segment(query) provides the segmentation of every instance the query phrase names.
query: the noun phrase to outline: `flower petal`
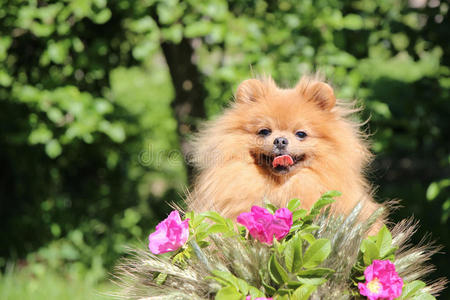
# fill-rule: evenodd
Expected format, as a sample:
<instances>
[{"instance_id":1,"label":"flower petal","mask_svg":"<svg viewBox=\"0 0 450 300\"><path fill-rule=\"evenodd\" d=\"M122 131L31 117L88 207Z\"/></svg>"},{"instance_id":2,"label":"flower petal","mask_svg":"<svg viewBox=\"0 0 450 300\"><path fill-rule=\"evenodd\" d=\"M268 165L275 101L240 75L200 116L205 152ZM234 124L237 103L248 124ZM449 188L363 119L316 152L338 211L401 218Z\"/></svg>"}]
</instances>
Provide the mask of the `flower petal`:
<instances>
[{"instance_id":1,"label":"flower petal","mask_svg":"<svg viewBox=\"0 0 450 300\"><path fill-rule=\"evenodd\" d=\"M159 254L174 251L183 246L186 242L189 236L189 228L188 219L182 221L178 211L172 211L166 219L159 223L156 227L156 231L149 236L149 248L151 252L155 254Z\"/></svg>"}]
</instances>

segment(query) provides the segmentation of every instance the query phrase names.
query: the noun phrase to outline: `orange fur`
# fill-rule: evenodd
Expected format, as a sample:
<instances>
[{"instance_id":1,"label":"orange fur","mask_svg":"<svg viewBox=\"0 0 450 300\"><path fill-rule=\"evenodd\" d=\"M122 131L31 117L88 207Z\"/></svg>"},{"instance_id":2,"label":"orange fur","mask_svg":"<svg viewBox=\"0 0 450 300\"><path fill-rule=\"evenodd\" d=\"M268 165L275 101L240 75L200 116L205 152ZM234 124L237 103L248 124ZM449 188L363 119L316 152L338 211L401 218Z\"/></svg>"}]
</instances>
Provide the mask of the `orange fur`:
<instances>
[{"instance_id":1,"label":"orange fur","mask_svg":"<svg viewBox=\"0 0 450 300\"><path fill-rule=\"evenodd\" d=\"M315 77L303 77L295 88L289 89L280 89L271 78L245 80L239 87L236 94L236 101L217 119L205 124L193 141L193 162L199 172L194 184L193 192L188 200L190 208L196 211L215 210L230 218L236 218L241 212L248 211L252 205L262 205L265 199L282 208L291 198L299 198L304 208L309 209L322 193L331 190L337 190L343 193L333 205L334 212L348 214L359 201L364 201L363 218L367 218L379 205L372 200L370 186L364 176L364 169L372 157L364 137L360 131L359 126L348 118L357 111L335 99L332 88ZM270 155L273 148L273 139L280 136L289 140L287 148L292 156L302 158L285 174L277 174L269 165L265 165L258 159L264 154ZM271 129L271 135L264 137L257 134L261 128ZM294 133L299 130L305 131L308 136L303 140L299 140Z\"/></svg>"}]
</instances>

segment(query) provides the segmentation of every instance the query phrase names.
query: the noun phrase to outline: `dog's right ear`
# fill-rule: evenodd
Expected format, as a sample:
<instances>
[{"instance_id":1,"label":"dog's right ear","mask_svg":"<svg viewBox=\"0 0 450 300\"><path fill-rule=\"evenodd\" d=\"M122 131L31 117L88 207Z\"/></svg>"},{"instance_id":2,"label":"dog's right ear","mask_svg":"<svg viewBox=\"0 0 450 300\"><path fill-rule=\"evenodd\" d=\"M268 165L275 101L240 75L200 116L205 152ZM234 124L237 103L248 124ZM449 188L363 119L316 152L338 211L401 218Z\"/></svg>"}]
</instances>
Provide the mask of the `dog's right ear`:
<instances>
[{"instance_id":1,"label":"dog's right ear","mask_svg":"<svg viewBox=\"0 0 450 300\"><path fill-rule=\"evenodd\" d=\"M246 103L257 102L265 94L266 90L266 84L261 81L257 79L247 79L238 86L237 91L235 96L236 102L241 103Z\"/></svg>"},{"instance_id":2,"label":"dog's right ear","mask_svg":"<svg viewBox=\"0 0 450 300\"><path fill-rule=\"evenodd\" d=\"M300 82L297 84L296 88L300 93L303 96L309 101L315 102L321 109L328 111L334 107L336 103L336 99L332 87L326 83L315 79L307 76L301 78Z\"/></svg>"}]
</instances>

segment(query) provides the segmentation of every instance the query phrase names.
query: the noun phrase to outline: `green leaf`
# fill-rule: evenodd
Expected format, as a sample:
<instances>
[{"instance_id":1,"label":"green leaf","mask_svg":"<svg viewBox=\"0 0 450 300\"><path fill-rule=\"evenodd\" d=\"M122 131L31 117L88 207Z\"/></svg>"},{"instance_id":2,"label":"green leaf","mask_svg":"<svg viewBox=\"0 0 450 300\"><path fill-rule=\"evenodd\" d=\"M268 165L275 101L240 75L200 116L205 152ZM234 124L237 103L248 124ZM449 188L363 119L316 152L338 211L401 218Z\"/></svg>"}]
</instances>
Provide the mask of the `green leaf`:
<instances>
[{"instance_id":1,"label":"green leaf","mask_svg":"<svg viewBox=\"0 0 450 300\"><path fill-rule=\"evenodd\" d=\"M271 257L269 260L268 264L269 274L271 278L275 283L280 285L288 281L288 275L286 271L280 264L276 258L274 254L273 253Z\"/></svg>"},{"instance_id":2,"label":"green leaf","mask_svg":"<svg viewBox=\"0 0 450 300\"><path fill-rule=\"evenodd\" d=\"M299 270L303 263L302 252L302 240L299 236L297 233L291 240L288 241L284 251L284 256L286 267L287 268L289 272L293 272L295 273Z\"/></svg>"},{"instance_id":3,"label":"green leaf","mask_svg":"<svg viewBox=\"0 0 450 300\"><path fill-rule=\"evenodd\" d=\"M278 254L280 254L284 251L286 244L285 242L281 243L279 242L278 241L274 236L273 238L273 249L275 249Z\"/></svg>"},{"instance_id":4,"label":"green leaf","mask_svg":"<svg viewBox=\"0 0 450 300\"><path fill-rule=\"evenodd\" d=\"M226 221L224 217L220 216L217 212L209 211L207 212L201 213L200 215L205 217L219 224L226 224Z\"/></svg>"},{"instance_id":5,"label":"green leaf","mask_svg":"<svg viewBox=\"0 0 450 300\"><path fill-rule=\"evenodd\" d=\"M38 128L37 128L31 132L28 139L31 144L44 143L46 143L52 140L53 134L51 130L50 131L46 125L44 125L40 124Z\"/></svg>"},{"instance_id":6,"label":"green leaf","mask_svg":"<svg viewBox=\"0 0 450 300\"><path fill-rule=\"evenodd\" d=\"M310 244L313 244L316 240L314 236L310 233L303 233L302 235L301 233L301 238L305 240Z\"/></svg>"},{"instance_id":7,"label":"green leaf","mask_svg":"<svg viewBox=\"0 0 450 300\"><path fill-rule=\"evenodd\" d=\"M135 32L138 33L145 33L150 31L155 30L158 28L156 22L149 16L145 16L145 17L138 19L134 19L134 20L130 22L128 26L130 30Z\"/></svg>"},{"instance_id":8,"label":"green leaf","mask_svg":"<svg viewBox=\"0 0 450 300\"><path fill-rule=\"evenodd\" d=\"M288 288L292 289L296 289L302 285L302 283L298 281L288 281L287 284Z\"/></svg>"},{"instance_id":9,"label":"green leaf","mask_svg":"<svg viewBox=\"0 0 450 300\"><path fill-rule=\"evenodd\" d=\"M161 285L163 285L167 277L167 274L165 273L159 273L157 277L155 279L156 284Z\"/></svg>"},{"instance_id":10,"label":"green leaf","mask_svg":"<svg viewBox=\"0 0 450 300\"><path fill-rule=\"evenodd\" d=\"M194 218L195 219L199 217L195 215L194 212L190 211L192 212L187 212L185 215L185 219L189 219L190 221L189 220L189 225L192 226Z\"/></svg>"},{"instance_id":11,"label":"green leaf","mask_svg":"<svg viewBox=\"0 0 450 300\"><path fill-rule=\"evenodd\" d=\"M324 193L318 201L316 201L310 211L310 216L309 214L308 219L312 219L313 217L319 213L322 208L336 201L332 197L337 197L341 195L341 193L336 191L330 191L325 193Z\"/></svg>"},{"instance_id":12,"label":"green leaf","mask_svg":"<svg viewBox=\"0 0 450 300\"><path fill-rule=\"evenodd\" d=\"M198 215L194 215L193 212L190 216L190 218L186 213L186 218L190 219L190 226L195 228L196 227L198 226L204 221L205 217L206 216Z\"/></svg>"},{"instance_id":13,"label":"green leaf","mask_svg":"<svg viewBox=\"0 0 450 300\"><path fill-rule=\"evenodd\" d=\"M273 215L277 209L277 207L270 203L266 203L265 206L265 208L271 212Z\"/></svg>"},{"instance_id":14,"label":"green leaf","mask_svg":"<svg viewBox=\"0 0 450 300\"><path fill-rule=\"evenodd\" d=\"M284 288L279 288L276 293L275 299L284 299L289 300L289 297L293 290Z\"/></svg>"},{"instance_id":15,"label":"green leaf","mask_svg":"<svg viewBox=\"0 0 450 300\"><path fill-rule=\"evenodd\" d=\"M0 61L2 61L6 59L7 58L8 50L12 42L12 38L9 36L4 36L0 37Z\"/></svg>"},{"instance_id":16,"label":"green leaf","mask_svg":"<svg viewBox=\"0 0 450 300\"><path fill-rule=\"evenodd\" d=\"M162 28L161 31L162 37L166 40L170 41L176 44L178 43L182 40L183 36L183 28L181 24L173 24L173 25L167 28Z\"/></svg>"},{"instance_id":17,"label":"green leaf","mask_svg":"<svg viewBox=\"0 0 450 300\"><path fill-rule=\"evenodd\" d=\"M331 191L325 192L321 197L321 198L330 197L332 198L341 196L342 194L342 193L338 191L333 190Z\"/></svg>"},{"instance_id":18,"label":"green leaf","mask_svg":"<svg viewBox=\"0 0 450 300\"><path fill-rule=\"evenodd\" d=\"M230 286L230 283L225 280L224 280L221 278L213 276L206 276L205 279L208 280L214 280L220 284L221 285L225 287L228 286Z\"/></svg>"},{"instance_id":19,"label":"green leaf","mask_svg":"<svg viewBox=\"0 0 450 300\"><path fill-rule=\"evenodd\" d=\"M278 289L280 290L277 290L277 295L273 298L276 300L289 300L290 298L289 299L289 294L286 290L282 289Z\"/></svg>"},{"instance_id":20,"label":"green leaf","mask_svg":"<svg viewBox=\"0 0 450 300\"><path fill-rule=\"evenodd\" d=\"M321 263L327 258L331 251L331 244L329 240L327 239L319 239L309 246L304 255L303 260L303 267L307 268L311 268L315 267Z\"/></svg>"},{"instance_id":21,"label":"green leaf","mask_svg":"<svg viewBox=\"0 0 450 300\"><path fill-rule=\"evenodd\" d=\"M229 231L228 227L221 224L212 224L207 230L208 236L209 234L218 233L224 233Z\"/></svg>"},{"instance_id":22,"label":"green leaf","mask_svg":"<svg viewBox=\"0 0 450 300\"><path fill-rule=\"evenodd\" d=\"M111 124L111 125L107 131L104 132L110 137L112 141L119 143L121 143L125 140L126 136L125 130L121 124Z\"/></svg>"},{"instance_id":23,"label":"green leaf","mask_svg":"<svg viewBox=\"0 0 450 300\"><path fill-rule=\"evenodd\" d=\"M207 231L210 225L211 224L206 223L202 223L195 229L196 239L198 240L202 240L208 236L208 232Z\"/></svg>"},{"instance_id":24,"label":"green leaf","mask_svg":"<svg viewBox=\"0 0 450 300\"><path fill-rule=\"evenodd\" d=\"M255 287L253 286L249 286L249 292L248 292L251 296L256 298L257 297L263 297L265 296L264 293Z\"/></svg>"},{"instance_id":25,"label":"green leaf","mask_svg":"<svg viewBox=\"0 0 450 300\"><path fill-rule=\"evenodd\" d=\"M291 200L288 202L287 208L292 212L294 212L300 205L301 204L300 199L296 198Z\"/></svg>"},{"instance_id":26,"label":"green leaf","mask_svg":"<svg viewBox=\"0 0 450 300\"><path fill-rule=\"evenodd\" d=\"M387 252L383 258L386 259L388 259L392 261L393 261L395 257L394 253L395 254L398 248L399 247L391 247L391 249Z\"/></svg>"},{"instance_id":27,"label":"green leaf","mask_svg":"<svg viewBox=\"0 0 450 300\"><path fill-rule=\"evenodd\" d=\"M50 158L55 158L59 156L62 152L62 148L60 144L57 140L53 139L46 144L45 149L45 150L47 154Z\"/></svg>"},{"instance_id":28,"label":"green leaf","mask_svg":"<svg viewBox=\"0 0 450 300\"><path fill-rule=\"evenodd\" d=\"M265 289L266 293L266 294L273 295L276 291L276 289L268 284L262 280L262 283Z\"/></svg>"},{"instance_id":29,"label":"green leaf","mask_svg":"<svg viewBox=\"0 0 450 300\"><path fill-rule=\"evenodd\" d=\"M436 182L432 182L427 189L426 193L426 197L428 201L434 200L438 195L440 193L440 189L438 183Z\"/></svg>"},{"instance_id":30,"label":"green leaf","mask_svg":"<svg viewBox=\"0 0 450 300\"><path fill-rule=\"evenodd\" d=\"M199 21L186 25L184 32L185 36L189 38L199 37L208 35L212 31L213 27L213 25L210 21L206 20L199 20Z\"/></svg>"},{"instance_id":31,"label":"green leaf","mask_svg":"<svg viewBox=\"0 0 450 300\"><path fill-rule=\"evenodd\" d=\"M159 18L159 22L163 24L168 25L172 23L175 23L179 18L183 16L184 8L185 10L185 5L180 4L182 3L177 3L178 1L163 1L158 4L157 9L157 13Z\"/></svg>"},{"instance_id":32,"label":"green leaf","mask_svg":"<svg viewBox=\"0 0 450 300\"><path fill-rule=\"evenodd\" d=\"M233 286L228 286L219 290L215 297L215 300L241 300L244 295L243 295Z\"/></svg>"},{"instance_id":33,"label":"green leaf","mask_svg":"<svg viewBox=\"0 0 450 300\"><path fill-rule=\"evenodd\" d=\"M295 222L293 226L291 227L290 232L295 232L299 231L302 227L303 226L303 222L300 221L299 223ZM298 224L295 224L296 223Z\"/></svg>"},{"instance_id":34,"label":"green leaf","mask_svg":"<svg viewBox=\"0 0 450 300\"><path fill-rule=\"evenodd\" d=\"M316 290L317 286L313 285L304 285L295 290L291 298L291 300L307 300L312 293Z\"/></svg>"},{"instance_id":35,"label":"green leaf","mask_svg":"<svg viewBox=\"0 0 450 300\"><path fill-rule=\"evenodd\" d=\"M294 221L300 219L304 218L307 214L307 210L303 209L300 209L293 212L293 219Z\"/></svg>"},{"instance_id":36,"label":"green leaf","mask_svg":"<svg viewBox=\"0 0 450 300\"><path fill-rule=\"evenodd\" d=\"M307 278L299 277L297 278L300 283L310 285L320 285L327 281L327 279L325 278L319 277Z\"/></svg>"},{"instance_id":37,"label":"green leaf","mask_svg":"<svg viewBox=\"0 0 450 300\"><path fill-rule=\"evenodd\" d=\"M69 44L64 41L56 42L56 43L52 41L50 42L49 43L48 50L48 54L50 59L57 64L62 64L65 60L68 55L68 48Z\"/></svg>"},{"instance_id":38,"label":"green leaf","mask_svg":"<svg viewBox=\"0 0 450 300\"><path fill-rule=\"evenodd\" d=\"M379 251L377 245L373 242L370 240L366 239L362 241L361 246L361 251L363 255L364 264L367 266L371 264L373 260L378 259L379 259Z\"/></svg>"},{"instance_id":39,"label":"green leaf","mask_svg":"<svg viewBox=\"0 0 450 300\"><path fill-rule=\"evenodd\" d=\"M180 252L173 257L172 259L172 263L175 264L184 264L185 262L185 258L189 258L190 256L189 251L190 253L190 248L186 248L185 250Z\"/></svg>"},{"instance_id":40,"label":"green leaf","mask_svg":"<svg viewBox=\"0 0 450 300\"><path fill-rule=\"evenodd\" d=\"M363 19L360 15L354 14L349 14L345 16L343 20L344 27L351 30L358 30L362 28L364 23Z\"/></svg>"},{"instance_id":41,"label":"green leaf","mask_svg":"<svg viewBox=\"0 0 450 300\"><path fill-rule=\"evenodd\" d=\"M10 86L13 80L13 78L4 70L0 69L0 86L2 86L6 87Z\"/></svg>"},{"instance_id":42,"label":"green leaf","mask_svg":"<svg viewBox=\"0 0 450 300\"><path fill-rule=\"evenodd\" d=\"M95 23L99 24L103 24L107 22L111 17L112 15L111 11L110 11L107 7L96 14L92 19Z\"/></svg>"},{"instance_id":43,"label":"green leaf","mask_svg":"<svg viewBox=\"0 0 450 300\"><path fill-rule=\"evenodd\" d=\"M198 244L200 248L205 248L209 246L211 244L207 241L203 241L205 240L201 241L197 241L197 245Z\"/></svg>"},{"instance_id":44,"label":"green leaf","mask_svg":"<svg viewBox=\"0 0 450 300\"><path fill-rule=\"evenodd\" d=\"M430 201L434 200L441 192L443 189L449 186L450 186L450 179L447 178L437 182L432 182L427 189L426 194L427 200Z\"/></svg>"},{"instance_id":45,"label":"green leaf","mask_svg":"<svg viewBox=\"0 0 450 300\"><path fill-rule=\"evenodd\" d=\"M310 211L315 213L318 212L324 207L336 201L332 198L327 197L323 197L318 200L318 201L314 203L313 207Z\"/></svg>"},{"instance_id":46,"label":"green leaf","mask_svg":"<svg viewBox=\"0 0 450 300\"><path fill-rule=\"evenodd\" d=\"M376 245L378 249L380 258L384 258L390 251L392 247L392 238L391 234L387 228L385 224L380 230L378 234L377 235L377 240Z\"/></svg>"},{"instance_id":47,"label":"green leaf","mask_svg":"<svg viewBox=\"0 0 450 300\"><path fill-rule=\"evenodd\" d=\"M230 219L225 219L225 223L229 230L230 231L234 232L234 230L235 226L232 220Z\"/></svg>"},{"instance_id":48,"label":"green leaf","mask_svg":"<svg viewBox=\"0 0 450 300\"><path fill-rule=\"evenodd\" d=\"M309 212L311 213L303 218L302 219L303 222L306 223L311 223L314 219L318 213L319 212Z\"/></svg>"},{"instance_id":49,"label":"green leaf","mask_svg":"<svg viewBox=\"0 0 450 300\"><path fill-rule=\"evenodd\" d=\"M355 277L356 280L360 281L364 281L365 280L365 276L363 275ZM364 269L359 270L362 272Z\"/></svg>"},{"instance_id":50,"label":"green leaf","mask_svg":"<svg viewBox=\"0 0 450 300\"><path fill-rule=\"evenodd\" d=\"M412 300L436 300L436 298L430 294L426 293L421 293L417 294L410 299Z\"/></svg>"},{"instance_id":51,"label":"green leaf","mask_svg":"<svg viewBox=\"0 0 450 300\"><path fill-rule=\"evenodd\" d=\"M301 231L302 235L304 233L311 233L316 230L320 228L319 226L311 224L312 225L308 225L304 227Z\"/></svg>"},{"instance_id":52,"label":"green leaf","mask_svg":"<svg viewBox=\"0 0 450 300\"><path fill-rule=\"evenodd\" d=\"M249 291L249 287L248 283L244 280L239 278L236 278L237 283L239 288L239 290L243 295L247 295Z\"/></svg>"},{"instance_id":53,"label":"green leaf","mask_svg":"<svg viewBox=\"0 0 450 300\"><path fill-rule=\"evenodd\" d=\"M313 268L315 269L303 270L298 272L297 275L299 275L301 277L324 277L335 272L333 269L325 268Z\"/></svg>"},{"instance_id":54,"label":"green leaf","mask_svg":"<svg viewBox=\"0 0 450 300\"><path fill-rule=\"evenodd\" d=\"M224 281L233 286L238 290L240 289L240 284L238 281L238 277L237 279L234 275L227 271L213 270L212 273L214 276Z\"/></svg>"},{"instance_id":55,"label":"green leaf","mask_svg":"<svg viewBox=\"0 0 450 300\"><path fill-rule=\"evenodd\" d=\"M427 285L422 281L418 280L416 280L411 282L410 282L403 286L401 297L398 299L409 299L413 296L419 291Z\"/></svg>"}]
</instances>

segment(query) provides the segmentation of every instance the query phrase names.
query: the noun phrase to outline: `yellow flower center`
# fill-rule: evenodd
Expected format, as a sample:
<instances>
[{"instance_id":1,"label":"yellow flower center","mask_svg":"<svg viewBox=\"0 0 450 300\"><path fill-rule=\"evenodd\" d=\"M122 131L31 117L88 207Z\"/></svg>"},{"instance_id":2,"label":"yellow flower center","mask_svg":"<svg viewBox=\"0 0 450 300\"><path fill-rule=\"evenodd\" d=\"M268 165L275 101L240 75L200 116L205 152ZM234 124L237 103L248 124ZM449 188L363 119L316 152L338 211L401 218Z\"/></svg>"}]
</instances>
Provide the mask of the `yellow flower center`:
<instances>
[{"instance_id":1,"label":"yellow flower center","mask_svg":"<svg viewBox=\"0 0 450 300\"><path fill-rule=\"evenodd\" d=\"M367 288L373 293L378 294L382 286L381 285L378 279L379 278L375 278L367 284Z\"/></svg>"}]
</instances>

